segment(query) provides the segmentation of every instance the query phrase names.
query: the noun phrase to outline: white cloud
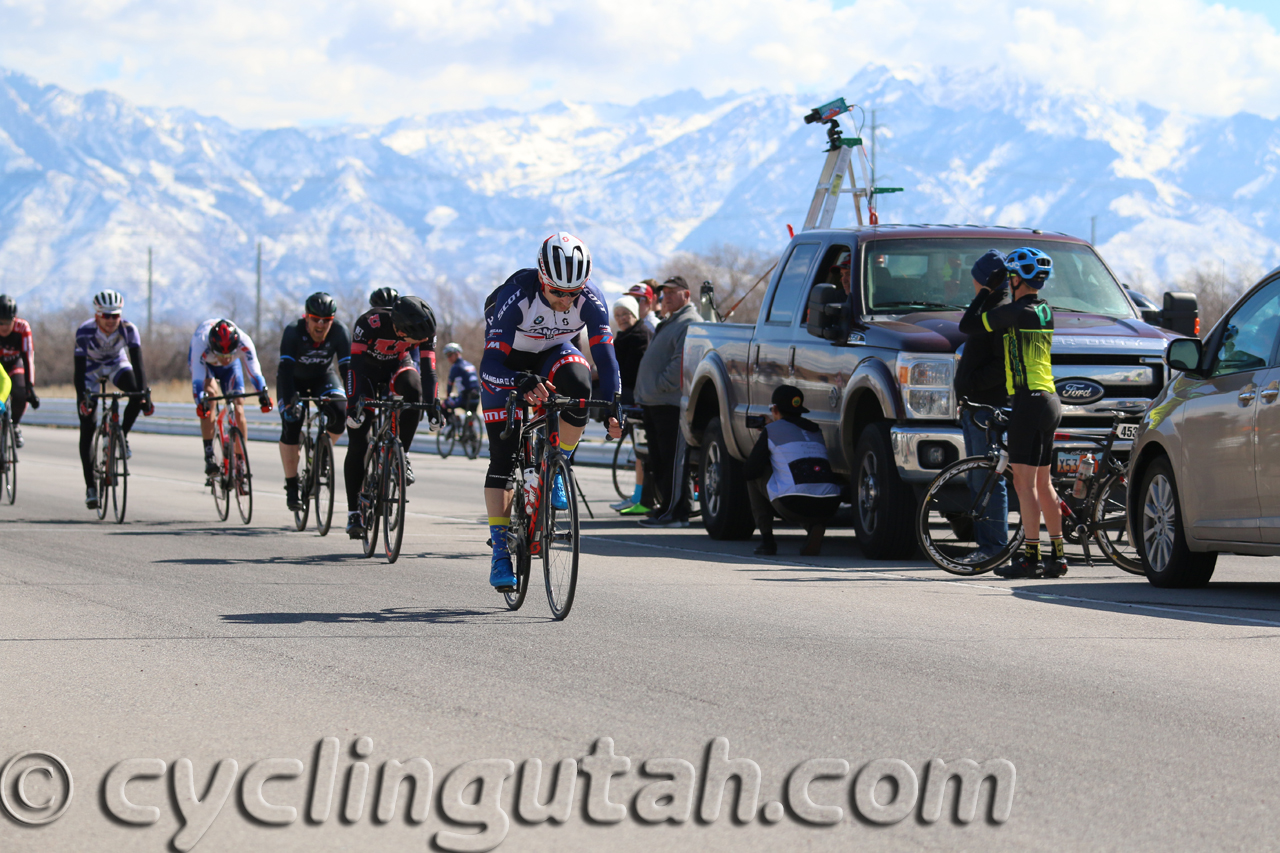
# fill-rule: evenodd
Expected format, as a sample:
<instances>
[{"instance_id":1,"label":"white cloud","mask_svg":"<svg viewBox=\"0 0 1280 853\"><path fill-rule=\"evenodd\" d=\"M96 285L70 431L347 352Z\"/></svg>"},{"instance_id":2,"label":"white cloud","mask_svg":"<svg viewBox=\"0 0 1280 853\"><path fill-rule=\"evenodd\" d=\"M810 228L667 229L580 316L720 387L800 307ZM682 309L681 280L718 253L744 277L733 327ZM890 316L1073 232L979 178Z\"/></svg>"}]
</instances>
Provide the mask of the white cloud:
<instances>
[{"instance_id":1,"label":"white cloud","mask_svg":"<svg viewBox=\"0 0 1280 853\"><path fill-rule=\"evenodd\" d=\"M161 0L0 0L0 64L76 90L105 87L140 103L190 107L250 126L339 121L379 122L404 114L494 106L523 107L553 99L629 102L691 86L713 95L730 89L831 92L869 61L904 70L942 65L955 69L996 67L1066 90L1098 91L1184 112L1219 114L1248 110L1270 117L1280 114L1280 36L1264 16L1192 0L863 0L833 10L830 0L772 0L768 2L656 0L366 0L224 0L208 4Z\"/></svg>"}]
</instances>

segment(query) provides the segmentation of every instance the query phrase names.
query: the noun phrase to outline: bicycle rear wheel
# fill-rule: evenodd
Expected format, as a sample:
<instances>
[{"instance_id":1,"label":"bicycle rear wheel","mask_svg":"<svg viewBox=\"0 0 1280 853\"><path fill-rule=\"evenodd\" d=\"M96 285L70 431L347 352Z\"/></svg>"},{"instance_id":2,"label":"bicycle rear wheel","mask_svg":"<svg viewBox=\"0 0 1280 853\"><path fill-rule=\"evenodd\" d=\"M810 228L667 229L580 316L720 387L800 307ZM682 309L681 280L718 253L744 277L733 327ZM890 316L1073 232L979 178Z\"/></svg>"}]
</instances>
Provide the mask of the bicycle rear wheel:
<instances>
[{"instance_id":1,"label":"bicycle rear wheel","mask_svg":"<svg viewBox=\"0 0 1280 853\"><path fill-rule=\"evenodd\" d=\"M611 470L613 487L619 498L624 500L631 497L634 484L634 476L628 479L625 475L628 471L634 475L634 465L636 457L634 437L634 431L628 427L616 444L613 456Z\"/></svg>"},{"instance_id":2,"label":"bicycle rear wheel","mask_svg":"<svg viewBox=\"0 0 1280 853\"><path fill-rule=\"evenodd\" d=\"M365 558L371 558L376 549L378 529L381 512L380 499L381 449L376 443L370 449L366 459L364 477L359 497L359 507L364 527L362 538L362 553Z\"/></svg>"},{"instance_id":3,"label":"bicycle rear wheel","mask_svg":"<svg viewBox=\"0 0 1280 853\"><path fill-rule=\"evenodd\" d=\"M1127 507L1128 484L1126 476L1121 473L1115 473L1096 485L1090 494L1091 514L1090 519L1094 528L1094 539L1105 557L1122 570L1137 575L1144 575L1140 557L1129 531Z\"/></svg>"},{"instance_id":4,"label":"bicycle rear wheel","mask_svg":"<svg viewBox=\"0 0 1280 853\"><path fill-rule=\"evenodd\" d=\"M300 451L301 465L298 472L298 481L300 509L293 510L295 529L300 532L306 529L309 518L311 498L315 473L315 446L310 436L309 430L304 429L301 436Z\"/></svg>"},{"instance_id":5,"label":"bicycle rear wheel","mask_svg":"<svg viewBox=\"0 0 1280 853\"><path fill-rule=\"evenodd\" d=\"M569 613L575 599L579 552L579 527L576 485L567 461L558 455L552 464L546 466L542 476L542 500L543 524L540 532L547 598L554 619L563 620ZM552 497L553 484L558 476L562 478L565 493L568 499L566 509L558 510L554 507Z\"/></svg>"},{"instance_id":6,"label":"bicycle rear wheel","mask_svg":"<svg viewBox=\"0 0 1280 853\"><path fill-rule=\"evenodd\" d=\"M245 442L238 427L232 427L230 440L232 451L232 478L231 489L234 493L239 514L244 524L250 524L253 507L251 472Z\"/></svg>"},{"instance_id":7,"label":"bicycle rear wheel","mask_svg":"<svg viewBox=\"0 0 1280 853\"><path fill-rule=\"evenodd\" d=\"M482 425L478 416L473 412L468 412L464 422L461 442L466 457L471 460L476 459L480 453L482 441Z\"/></svg>"},{"instance_id":8,"label":"bicycle rear wheel","mask_svg":"<svg viewBox=\"0 0 1280 853\"><path fill-rule=\"evenodd\" d=\"M4 415L4 426L3 433L0 437L0 477L3 481L3 494L9 505L13 505L16 499L16 482L17 476L16 429L7 410Z\"/></svg>"},{"instance_id":9,"label":"bicycle rear wheel","mask_svg":"<svg viewBox=\"0 0 1280 853\"><path fill-rule=\"evenodd\" d=\"M113 514L116 523L123 523L126 514L127 498L127 481L128 473L123 434L117 427L111 430L109 455L110 463L109 481ZM104 498L100 495L100 503L105 503Z\"/></svg>"},{"instance_id":10,"label":"bicycle rear wheel","mask_svg":"<svg viewBox=\"0 0 1280 853\"><path fill-rule=\"evenodd\" d=\"M335 487L335 470L333 449L330 436L322 430L316 443L312 474L313 485L311 493L314 497L317 528L319 535L324 536L330 531L333 511Z\"/></svg>"},{"instance_id":11,"label":"bicycle rear wheel","mask_svg":"<svg viewBox=\"0 0 1280 853\"><path fill-rule=\"evenodd\" d=\"M110 452L111 446L109 430L101 424L94 438L93 470L98 497L97 516L100 521L106 517L109 495L111 463Z\"/></svg>"},{"instance_id":12,"label":"bicycle rear wheel","mask_svg":"<svg viewBox=\"0 0 1280 853\"><path fill-rule=\"evenodd\" d=\"M381 500L384 549L389 563L394 563L398 558L403 538L406 496L405 491L405 457L403 448L398 441L393 441L387 446L382 479L382 495Z\"/></svg>"},{"instance_id":13,"label":"bicycle rear wheel","mask_svg":"<svg viewBox=\"0 0 1280 853\"><path fill-rule=\"evenodd\" d=\"M997 475L994 461L985 457L973 457L958 461L942 470L926 490L917 515L917 537L921 548L930 561L947 572L959 575L978 575L997 567L1011 558L1024 539L1020 514L1011 508L1003 525L989 520L996 538L1003 536L1007 544L982 560L975 531L992 499L992 491L998 479L1006 486L1006 494L1011 503L1015 496L1010 471Z\"/></svg>"}]
</instances>

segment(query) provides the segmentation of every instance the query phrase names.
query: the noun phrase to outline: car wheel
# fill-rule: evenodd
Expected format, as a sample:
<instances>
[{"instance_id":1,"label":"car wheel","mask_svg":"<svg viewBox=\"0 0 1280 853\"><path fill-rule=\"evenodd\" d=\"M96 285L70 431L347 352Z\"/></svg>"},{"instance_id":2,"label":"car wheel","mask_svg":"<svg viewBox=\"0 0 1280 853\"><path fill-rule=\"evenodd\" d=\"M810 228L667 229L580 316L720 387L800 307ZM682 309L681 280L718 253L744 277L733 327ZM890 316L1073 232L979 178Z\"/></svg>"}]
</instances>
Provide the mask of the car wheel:
<instances>
[{"instance_id":1,"label":"car wheel","mask_svg":"<svg viewBox=\"0 0 1280 853\"><path fill-rule=\"evenodd\" d=\"M917 546L913 524L916 514L915 494L900 478L890 447L888 423L878 422L867 425L863 430L856 445L852 467L854 524L859 544L866 557L873 559L902 559L912 556Z\"/></svg>"},{"instance_id":2,"label":"car wheel","mask_svg":"<svg viewBox=\"0 0 1280 853\"><path fill-rule=\"evenodd\" d=\"M1166 458L1158 458L1147 467L1142 478L1141 497L1133 527L1138 533L1136 545L1141 557L1144 573L1153 586L1168 588L1202 587L1208 583L1214 571L1217 552L1194 552L1187 546L1179 496L1171 464Z\"/></svg>"},{"instance_id":3,"label":"car wheel","mask_svg":"<svg viewBox=\"0 0 1280 853\"><path fill-rule=\"evenodd\" d=\"M702 451L700 465L701 491L700 498L702 522L710 537L717 540L744 540L750 538L755 528L741 463L729 454L724 438L720 418L715 418L708 424L702 435Z\"/></svg>"}]
</instances>

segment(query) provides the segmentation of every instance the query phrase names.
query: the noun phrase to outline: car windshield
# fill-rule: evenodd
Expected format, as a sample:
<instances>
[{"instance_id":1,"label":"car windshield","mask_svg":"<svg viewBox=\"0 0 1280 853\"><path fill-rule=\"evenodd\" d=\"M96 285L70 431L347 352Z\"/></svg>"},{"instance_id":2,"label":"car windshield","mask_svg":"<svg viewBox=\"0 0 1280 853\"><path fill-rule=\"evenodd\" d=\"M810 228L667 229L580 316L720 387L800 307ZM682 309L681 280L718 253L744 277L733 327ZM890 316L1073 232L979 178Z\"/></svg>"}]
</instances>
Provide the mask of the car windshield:
<instances>
[{"instance_id":1,"label":"car windshield","mask_svg":"<svg viewBox=\"0 0 1280 853\"><path fill-rule=\"evenodd\" d=\"M1081 244L1014 240L933 239L881 240L866 243L863 259L863 286L869 313L901 314L919 310L965 309L972 300L974 293L970 271L973 264L982 254L993 248L1005 254L1017 248L1030 245L1043 250L1054 260L1054 271L1040 295L1056 310L1095 314L1120 318L1134 318L1134 312L1121 287L1089 246Z\"/></svg>"}]
</instances>

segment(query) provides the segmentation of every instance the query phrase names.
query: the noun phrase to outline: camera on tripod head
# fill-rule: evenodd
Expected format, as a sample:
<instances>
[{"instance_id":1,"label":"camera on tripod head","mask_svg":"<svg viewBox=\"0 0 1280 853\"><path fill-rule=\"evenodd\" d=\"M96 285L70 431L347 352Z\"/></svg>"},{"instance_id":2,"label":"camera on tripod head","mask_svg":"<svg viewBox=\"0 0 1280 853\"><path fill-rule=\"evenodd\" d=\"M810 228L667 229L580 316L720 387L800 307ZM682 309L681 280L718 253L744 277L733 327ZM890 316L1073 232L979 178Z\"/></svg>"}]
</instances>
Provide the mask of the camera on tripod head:
<instances>
[{"instance_id":1,"label":"camera on tripod head","mask_svg":"<svg viewBox=\"0 0 1280 853\"><path fill-rule=\"evenodd\" d=\"M828 125L827 134L829 145L828 151L833 151L841 145L842 133L836 117L850 110L843 96L811 110L804 118L805 124L823 123Z\"/></svg>"}]
</instances>

